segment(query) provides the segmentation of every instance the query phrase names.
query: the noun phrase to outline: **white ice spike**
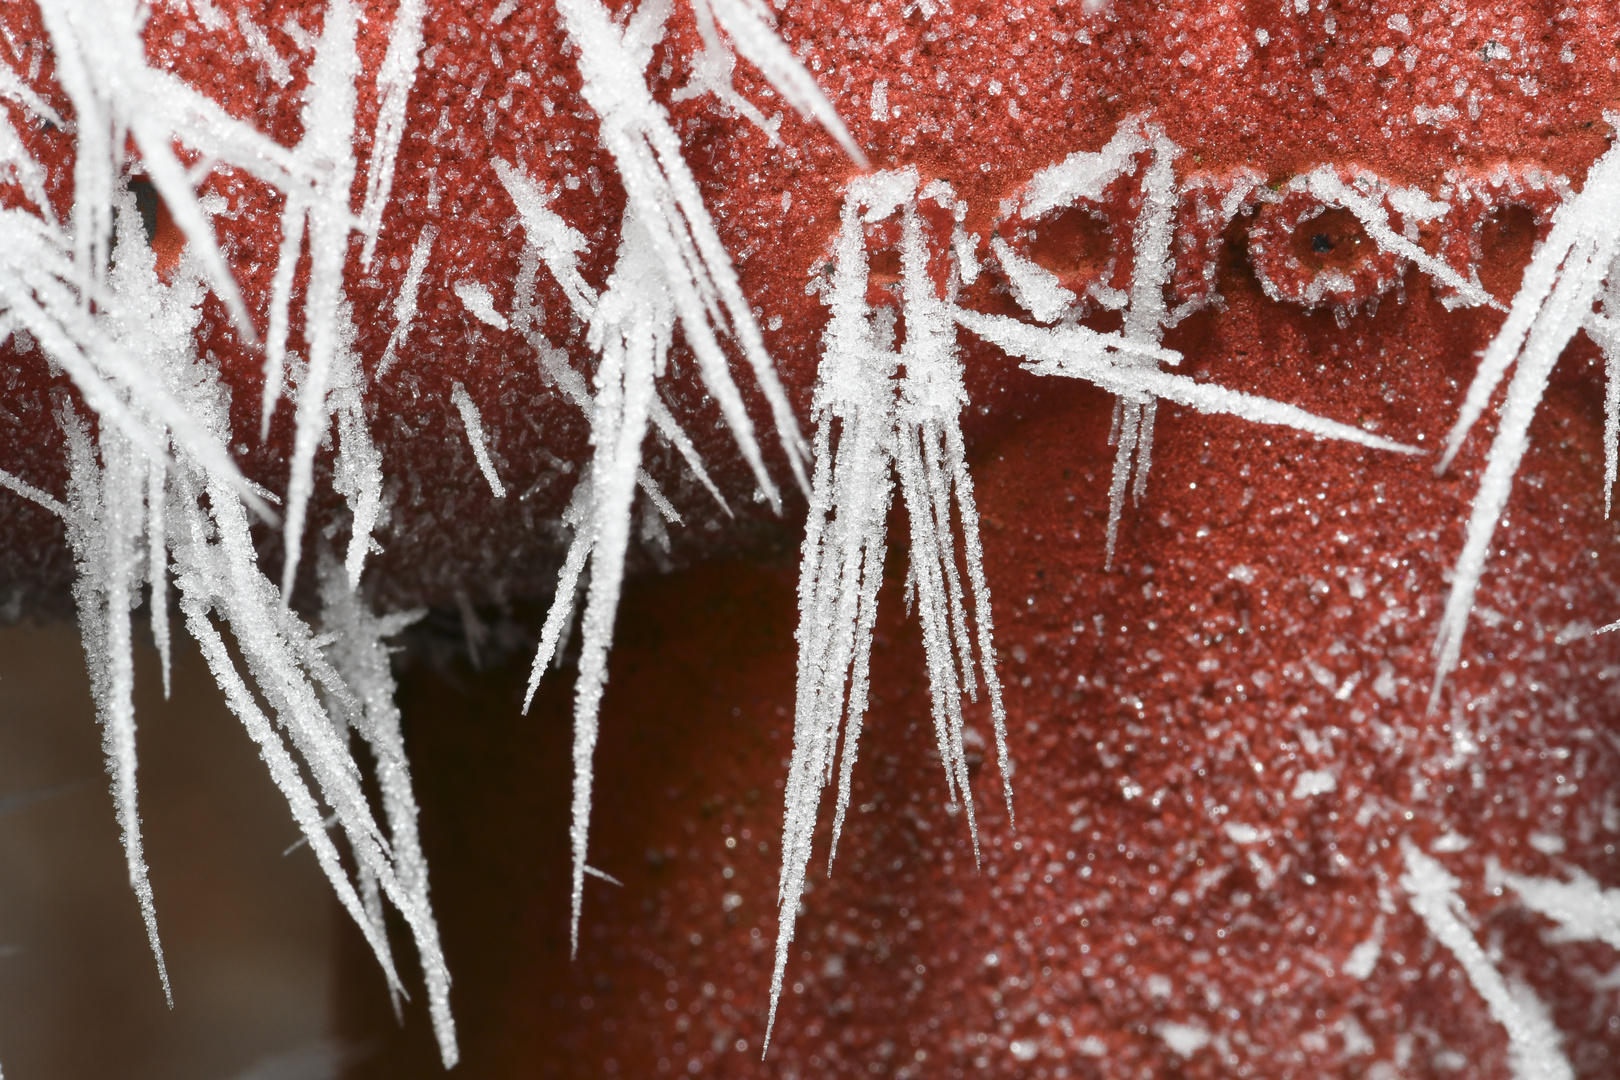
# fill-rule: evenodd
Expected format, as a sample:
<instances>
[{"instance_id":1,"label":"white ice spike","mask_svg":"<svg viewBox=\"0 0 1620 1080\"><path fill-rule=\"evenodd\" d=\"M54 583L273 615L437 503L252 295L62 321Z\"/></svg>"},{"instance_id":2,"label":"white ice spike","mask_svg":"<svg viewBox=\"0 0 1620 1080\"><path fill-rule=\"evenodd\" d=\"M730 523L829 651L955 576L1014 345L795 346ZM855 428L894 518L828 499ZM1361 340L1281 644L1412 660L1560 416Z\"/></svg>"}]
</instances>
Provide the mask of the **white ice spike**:
<instances>
[{"instance_id":1,"label":"white ice spike","mask_svg":"<svg viewBox=\"0 0 1620 1080\"><path fill-rule=\"evenodd\" d=\"M995 667L988 588L960 428L960 412L966 401L955 337L954 302L962 271L953 253L943 297L929 264L949 239L931 236L918 202L931 200L959 217L963 208L947 185L936 181L922 188L915 168L860 177L847 188L826 299L831 308L815 395L815 463L799 584L799 656L794 743L786 792L777 949L768 1032L774 1020L805 881L822 790L838 774L838 790L828 862L833 857L846 811L867 699L870 653L887 544L887 518L897 477L908 516L912 574L929 675L936 743L944 768L947 799L965 808L977 858L978 840L963 743L962 695L974 693L976 667L987 689L1010 819L1012 811L1001 688ZM870 308L866 225L896 219L900 230L901 291L895 299L904 316L905 341L895 348L895 308ZM972 611L967 611L954 535L953 516L960 522Z\"/></svg>"},{"instance_id":2,"label":"white ice spike","mask_svg":"<svg viewBox=\"0 0 1620 1080\"><path fill-rule=\"evenodd\" d=\"M342 674L321 652L315 636L259 568L248 507L265 508L232 462L229 394L212 362L196 352L207 265L195 246L188 249L166 283L160 279L128 188L115 176L107 216L117 227L107 267L81 274L72 244L52 222L17 210L0 211L0 302L71 378L97 419L94 435L70 404L61 406L71 476L66 503L6 476L0 482L62 514L79 570L75 591L131 881L162 973L153 899L142 850L136 793L131 606L149 584L158 645L166 642L167 582L172 567L182 616L231 708L249 731L321 868L379 960L391 988L402 992L381 916L362 899L355 879L398 907L417 939L444 1061L458 1057L445 996L446 981L412 825L400 815L407 791L386 715L371 700L392 687L384 672L351 664ZM349 498L358 536L367 536L380 508L380 464L363 424L357 363L345 348L334 353L326 399L340 416L335 486ZM344 729L374 733L389 830L376 822ZM328 830L335 823L348 845L352 873ZM223 628L235 639L234 655L224 642ZM335 321L349 318L340 303Z\"/></svg>"},{"instance_id":3,"label":"white ice spike","mask_svg":"<svg viewBox=\"0 0 1620 1080\"><path fill-rule=\"evenodd\" d=\"M680 140L663 106L654 99L642 74L662 36L669 0L645 0L622 30L600 0L559 0L558 9L566 30L577 45L583 97L600 117L600 139L612 155L636 221L647 236L657 275L654 282L670 299L705 386L715 400L739 448L771 506L780 513L780 496L766 469L753 429L716 332L725 330L738 344L769 406L789 466L801 486L807 486L802 464L806 449L791 407L765 348L761 332L682 152Z\"/></svg>"},{"instance_id":4,"label":"white ice spike","mask_svg":"<svg viewBox=\"0 0 1620 1080\"><path fill-rule=\"evenodd\" d=\"M1440 863L1417 848L1410 840L1402 839L1405 872L1399 881L1408 894L1411 909L1422 919L1430 933L1451 952L1496 1021L1507 1031L1509 1064L1515 1080L1574 1080L1575 1073L1561 1046L1561 1038L1547 1010L1527 984L1505 978L1476 939L1465 921L1469 915L1457 892L1460 883Z\"/></svg>"},{"instance_id":5,"label":"white ice spike","mask_svg":"<svg viewBox=\"0 0 1620 1080\"><path fill-rule=\"evenodd\" d=\"M1158 399L1168 399L1207 413L1226 413L1257 422L1287 426L1313 435L1355 442L1369 447L1415 454L1418 450L1312 414L1298 408L1162 371L1160 366L1180 363L1180 353L1161 347L1163 330L1187 313L1168 311L1165 294L1172 264L1171 242L1180 192L1173 166L1182 150L1152 124L1136 116L1126 120L1101 151L1076 153L1032 177L1016 207L1021 218L1030 222L1059 209L1102 198L1109 185L1131 174L1142 159L1140 211L1134 226L1131 281L1125 300L1123 327L1116 333L1097 332L1069 318L1048 328L1005 317L958 309L954 316L961 325L1010 354L1028 359L1026 368L1034 373L1082 378L1117 395L1111 444L1117 446L1111 481L1105 567L1113 566L1126 494L1139 501L1145 496L1151 461ZM1000 244L1004 267L1027 278L1022 290L1015 279L1014 297L1040 322L1053 322L1065 314L1054 298L1055 277L1027 260L1020 262L1005 243ZM1324 199L1354 196L1342 185L1323 194ZM1371 209L1361 207L1374 229Z\"/></svg>"},{"instance_id":6,"label":"white ice spike","mask_svg":"<svg viewBox=\"0 0 1620 1080\"><path fill-rule=\"evenodd\" d=\"M1503 324L1484 354L1449 437L1440 469L1448 467L1510 367L1514 369L1470 514L1462 552L1458 558L1435 646L1437 664L1429 708L1436 708L1445 679L1460 661L1462 641L1497 525L1507 505L1516 474L1529 445L1529 430L1553 369L1572 337L1585 326L1598 327L1595 337L1604 346L1611 378L1607 404L1606 441L1613 446L1614 432L1620 431L1620 397L1613 391L1614 341L1607 318L1592 311L1607 281L1613 281L1620 253L1620 147L1613 147L1596 161L1587 175L1583 188L1557 208L1549 235L1537 246Z\"/></svg>"}]
</instances>

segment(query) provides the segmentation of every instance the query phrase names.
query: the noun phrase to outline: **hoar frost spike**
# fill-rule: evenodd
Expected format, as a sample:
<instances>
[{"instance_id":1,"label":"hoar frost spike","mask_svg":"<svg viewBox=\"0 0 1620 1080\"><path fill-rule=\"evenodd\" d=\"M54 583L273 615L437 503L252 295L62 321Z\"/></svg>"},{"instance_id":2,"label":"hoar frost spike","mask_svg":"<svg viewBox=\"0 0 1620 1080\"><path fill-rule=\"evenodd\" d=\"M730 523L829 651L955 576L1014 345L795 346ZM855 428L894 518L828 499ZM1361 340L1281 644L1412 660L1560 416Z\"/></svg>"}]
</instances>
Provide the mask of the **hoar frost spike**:
<instances>
[{"instance_id":1,"label":"hoar frost spike","mask_svg":"<svg viewBox=\"0 0 1620 1080\"><path fill-rule=\"evenodd\" d=\"M1001 687L996 673L990 606L972 486L965 458L959 415L966 401L952 315L957 289L978 267L957 257L966 248L930 234L940 225L959 233L966 208L943 181L922 185L915 167L858 178L847 188L825 300L831 308L815 394L815 469L801 562L798 678L794 741L786 794L778 937L766 1045L774 1020L806 875L821 792L839 765L838 793L829 859L833 858L849 798L852 772L866 706L873 630L886 550L887 519L897 474L910 525L911 572L927 660L937 747L944 767L947 797L965 809L977 859L978 839L963 742L962 695L977 701L976 665L989 699L1009 817L1012 809ZM896 349L894 308L869 308L868 227L898 225L905 341ZM954 540L953 508L960 527L972 609L971 629ZM837 761L840 720L843 728L842 762Z\"/></svg>"},{"instance_id":2,"label":"hoar frost spike","mask_svg":"<svg viewBox=\"0 0 1620 1080\"><path fill-rule=\"evenodd\" d=\"M781 497L769 474L716 331L727 332L739 346L771 410L780 442L795 479L805 488L803 439L727 252L704 203L665 108L653 97L644 75L669 13L668 0L645 0L621 29L600 0L561 0L557 11L577 48L582 95L600 119L600 138L613 157L627 197L615 270L602 296L595 299L578 274L576 253L584 248L583 237L546 208L547 197L516 170L502 162L497 172L514 200L531 246L547 265L589 328L588 343L600 356L593 394L569 388L575 377L543 342L536 349L568 396L588 410L594 456L563 518L575 530L530 677L525 710L573 614L575 592L589 562L580 665L576 688L572 825L571 948L576 951L587 859L592 777L599 709L628 544L634 491L639 484L666 519L680 520L641 468L642 444L651 423L676 445L712 491L687 438L669 420L655 390L677 324L696 361L703 385L716 402L765 499L780 514ZM744 2L723 0L705 9L790 103L818 119L856 155L860 154L809 74L769 29L758 9ZM712 62L720 45L711 25L706 38Z\"/></svg>"},{"instance_id":3,"label":"hoar frost spike","mask_svg":"<svg viewBox=\"0 0 1620 1080\"><path fill-rule=\"evenodd\" d=\"M1011 355L1025 358L1032 373L1081 378L1117 395L1112 441L1117 447L1111 482L1105 565L1112 567L1126 492L1138 501L1145 495L1159 398L1209 413L1223 413L1380 449L1415 454L1420 450L1290 406L1160 370L1162 365L1179 365L1182 355L1161 346L1163 331L1194 310L1186 304L1171 311L1165 300L1172 259L1171 240L1179 194L1173 164L1182 150L1153 125L1133 116L1124 122L1101 151L1076 153L1032 176L1015 205L1018 219L1032 224L1055 211L1100 201L1111 184L1133 174L1142 160L1141 210L1133 232L1131 278L1126 291L1095 284L1089 295L1105 307L1123 310L1122 330L1105 334L1078 323L1082 301L1049 271L1021 255L999 237L992 238L992 250L1011 283L1014 298L1040 322L1057 324L1044 328L1013 318L957 309L958 323ZM1370 233L1408 244L1374 219L1374 211L1358 203L1355 212L1366 215ZM1322 196L1356 198L1341 185ZM1461 288L1469 285L1449 271L1447 282Z\"/></svg>"},{"instance_id":4,"label":"hoar frost spike","mask_svg":"<svg viewBox=\"0 0 1620 1080\"><path fill-rule=\"evenodd\" d=\"M1581 191L1565 200L1554 213L1551 231L1535 250L1505 320L1483 356L1451 432L1438 470L1448 468L1510 367L1514 369L1471 512L1435 646L1437 665L1429 708L1437 707L1445 678L1459 663L1463 638L1495 532L1512 490L1513 480L1529 446L1529 430L1556 363L1575 334L1584 327L1606 353L1606 509L1616 470L1616 442L1620 437L1620 340L1613 320L1620 312L1615 290L1620 257L1620 147L1612 147L1592 165ZM1611 125L1620 123L1620 115L1605 114ZM1593 311L1601 298L1604 311Z\"/></svg>"},{"instance_id":5,"label":"hoar frost spike","mask_svg":"<svg viewBox=\"0 0 1620 1080\"><path fill-rule=\"evenodd\" d=\"M1433 858L1420 850L1409 840L1402 839L1405 871L1400 880L1414 912L1421 918L1431 934L1451 952L1494 1018L1506 1031L1509 1044L1509 1063L1515 1080L1574 1080L1575 1072L1560 1045L1561 1040L1546 1007L1522 981L1505 979L1465 922L1469 915L1456 891L1461 883Z\"/></svg>"},{"instance_id":6,"label":"hoar frost spike","mask_svg":"<svg viewBox=\"0 0 1620 1080\"><path fill-rule=\"evenodd\" d=\"M269 495L243 478L231 457L228 390L195 345L204 295L210 288L226 302L246 339L254 337L192 186L216 168L234 166L286 193L296 225L292 255L308 223L314 257L306 326L312 373L301 387L300 431L316 444L335 413L337 420L334 488L348 500L355 523L343 584L352 603L371 529L381 513L381 460L365 426L359 365L350 347L342 271L351 219L347 183L331 183L352 148L354 11L342 2L330 7L306 103L306 140L290 153L174 77L146 66L132 4L88 5L56 0L42 6L61 84L74 104L76 148L72 230L62 227L50 206L0 208L0 305L7 327L23 328L72 382L97 420L94 429L65 401L58 410L68 450L67 504L19 482L9 485L64 517L80 576L75 589L131 879L162 974L153 900L140 844L129 609L148 585L159 655L167 656L168 575L173 571L181 614L230 707L246 727L322 869L375 953L392 990L402 993L379 908L383 896L399 909L417 941L443 1062L459 1058L447 998L448 978L426 889L401 747L374 699L393 693L386 670L347 662L344 674L322 654L320 642L258 567L248 511L270 522ZM160 279L126 178L143 169L186 235L188 245L166 282ZM352 724L376 747L389 829L376 823L342 729ZM361 887L358 892L328 829L343 829ZM41 172L39 164L14 147L11 171L23 179ZM199 153L202 162L189 173L179 165L175 142ZM138 166L126 159L127 132L142 155ZM293 509L302 510L295 467ZM235 656L227 646L221 623L236 641Z\"/></svg>"}]
</instances>

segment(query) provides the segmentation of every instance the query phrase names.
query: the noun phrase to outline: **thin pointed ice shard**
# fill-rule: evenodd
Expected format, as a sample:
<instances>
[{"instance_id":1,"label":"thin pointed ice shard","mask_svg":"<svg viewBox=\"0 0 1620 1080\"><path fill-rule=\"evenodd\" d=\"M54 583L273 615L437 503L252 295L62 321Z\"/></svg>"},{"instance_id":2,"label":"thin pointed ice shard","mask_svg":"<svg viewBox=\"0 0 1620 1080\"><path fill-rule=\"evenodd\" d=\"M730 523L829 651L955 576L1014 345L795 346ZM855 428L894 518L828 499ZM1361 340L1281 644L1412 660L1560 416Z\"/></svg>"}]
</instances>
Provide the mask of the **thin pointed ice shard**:
<instances>
[{"instance_id":1,"label":"thin pointed ice shard","mask_svg":"<svg viewBox=\"0 0 1620 1080\"><path fill-rule=\"evenodd\" d=\"M1467 911L1456 891L1460 883L1434 859L1403 838L1405 871L1400 880L1414 912L1418 914L1432 935L1451 952L1496 1021L1505 1029L1509 1041L1508 1057L1515 1080L1574 1080L1575 1073L1561 1047L1561 1038L1544 1005L1526 984L1505 979L1466 925Z\"/></svg>"},{"instance_id":2,"label":"thin pointed ice shard","mask_svg":"<svg viewBox=\"0 0 1620 1080\"><path fill-rule=\"evenodd\" d=\"M1430 709L1437 707L1445 679L1460 661L1462 641L1497 525L1507 505L1516 473L1529 446L1529 430L1553 369L1573 335L1597 318L1592 310L1607 280L1614 279L1620 246L1620 147L1613 147L1593 164L1580 193L1569 198L1554 213L1551 232L1536 248L1505 320L1483 356L1448 441L1440 469L1448 467L1510 367L1514 370L1473 504L1435 646L1436 672L1430 699ZM1619 429L1612 407L1605 427Z\"/></svg>"},{"instance_id":3,"label":"thin pointed ice shard","mask_svg":"<svg viewBox=\"0 0 1620 1080\"><path fill-rule=\"evenodd\" d=\"M944 765L946 798L965 809L977 859L978 837L964 753L962 700L983 677L994 725L1010 821L1012 810L1001 688L995 667L988 586L984 577L977 519L960 430L960 412L966 401L952 315L963 268L953 259L943 297L929 264L937 246L918 204L929 201L960 221L966 210L946 184L922 186L915 168L859 177L846 192L827 299L831 308L815 395L816 436L810 512L801 553L799 651L794 744L786 790L778 936L767 1037L774 1020L805 881L822 790L837 770L838 788L831 843L834 853L850 796L851 779L867 701L870 651L887 544L887 518L897 477L910 523L911 578L925 645L937 749ZM893 308L870 308L866 225L897 219L900 231L901 293L906 339L895 349ZM970 629L954 533L959 522L975 629Z\"/></svg>"}]
</instances>

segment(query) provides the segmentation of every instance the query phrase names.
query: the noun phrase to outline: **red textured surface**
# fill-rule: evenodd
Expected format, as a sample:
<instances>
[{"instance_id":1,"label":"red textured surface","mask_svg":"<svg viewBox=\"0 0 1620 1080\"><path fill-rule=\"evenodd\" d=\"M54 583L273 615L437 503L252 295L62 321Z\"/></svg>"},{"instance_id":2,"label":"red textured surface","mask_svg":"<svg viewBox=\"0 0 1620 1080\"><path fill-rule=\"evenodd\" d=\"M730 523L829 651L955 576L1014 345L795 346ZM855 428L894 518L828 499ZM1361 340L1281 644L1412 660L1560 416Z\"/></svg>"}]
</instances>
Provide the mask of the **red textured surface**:
<instances>
[{"instance_id":1,"label":"red textured surface","mask_svg":"<svg viewBox=\"0 0 1620 1080\"><path fill-rule=\"evenodd\" d=\"M890 566L866 742L836 874L808 893L770 1059L757 1060L768 984L793 667L792 567L725 564L641 583L626 599L604 712L592 861L626 886L588 885L581 958L566 961L566 679L556 680L529 721L515 719L516 674L483 673L462 692L419 670L404 690L470 1076L1355 1076L1509 1076L1504 1031L1405 902L1398 842L1458 832L1472 845L1446 857L1484 942L1549 1005L1582 1077L1615 1076L1620 1035L1607 946L1548 943L1547 924L1484 888L1485 863L1556 878L1567 863L1616 886L1614 638L1561 643L1562 630L1615 617L1620 561L1601 510L1601 373L1584 338L1565 357L1541 411L1463 652L1437 715L1425 716L1431 644L1489 430L1478 431L1446 478L1416 462L1162 407L1147 500L1127 510L1116 571L1102 573L1110 401L1090 388L1032 376L967 341L969 437L1011 720L1019 830L1007 828L993 770L976 772L986 863L975 875L963 821L944 812L916 629L899 614L903 562ZM796 2L778 17L878 167L911 164L954 185L981 236L1031 173L1076 149L1097 149L1124 117L1144 111L1184 148L1179 175L1253 167L1274 185L1325 161L1437 192L1450 168L1480 175L1504 160L1579 179L1608 144L1601 109L1616 102L1616 13L1598 6L1341 4L1291 15L1277 5L1020 9L962 2L946 12ZM407 355L368 395L396 502L374 575L391 600L545 596L568 480L548 462L584 452L584 422L543 388L528 349L470 319L449 291L464 276L487 283L504 311L522 239L489 162L505 156L563 193L556 208L591 239L593 284L609 266L621 199L549 7L523 6L496 28L485 6L433 8L375 283L350 266L367 371L381 354L399 273L424 221L442 233ZM1244 217L1213 248L1225 307L1194 316L1166 336L1188 373L1431 446L1442 439L1499 313L1447 311L1415 270L1375 311L1337 320L1265 299L1246 259ZM838 188L852 168L828 138L787 116L781 149L702 98L672 106L687 152L800 413L805 415L824 310L803 288L837 223ZM151 19L152 53L287 143L297 138L296 89L243 81L208 57L243 48L232 32L211 40L167 8ZM272 202L251 184L217 182L243 213L223 227L251 306L262 311L276 241ZM355 962L350 1028L382 1040L375 1076L434 1070L420 1015L399 1036L364 1010L384 1006L380 981ZM665 466L692 556L747 544L752 529L792 549L798 531L759 514L734 531L709 531L702 496ZM1539 225L1525 212L1480 230L1482 283L1510 297ZM513 500L489 500L447 397L460 379L478 403ZM671 394L726 490L747 490L746 476L698 393ZM208 343L226 361L238 429L252 432L260 377L216 310ZM54 450L36 422L0 436L0 464L54 490ZM1068 270L1102 265L1108 232L1083 221L1031 242ZM696 39L683 8L652 63L659 95L682 83ZM281 488L291 409L283 405L270 447L248 447L249 469ZM1182 1060L1155 1031L1164 1021L1201 1024L1219 1039ZM38 355L17 358L7 408L40 409ZM8 560L42 550L47 525L17 510ZM1343 971L1351 950L1383 929L1381 960L1365 980ZM550 333L586 362L556 290L544 293ZM1331 770L1335 791L1293 798L1305 770ZM993 274L965 302L1012 311ZM378 8L366 28L371 72L389 14ZM740 65L738 88L774 112L762 83ZM873 120L869 93L886 78L890 118ZM256 8L261 26L303 10L296 5ZM1556 858L1529 845L1532 833L1564 839ZM1231 839L1229 822L1264 831L1253 845Z\"/></svg>"}]
</instances>

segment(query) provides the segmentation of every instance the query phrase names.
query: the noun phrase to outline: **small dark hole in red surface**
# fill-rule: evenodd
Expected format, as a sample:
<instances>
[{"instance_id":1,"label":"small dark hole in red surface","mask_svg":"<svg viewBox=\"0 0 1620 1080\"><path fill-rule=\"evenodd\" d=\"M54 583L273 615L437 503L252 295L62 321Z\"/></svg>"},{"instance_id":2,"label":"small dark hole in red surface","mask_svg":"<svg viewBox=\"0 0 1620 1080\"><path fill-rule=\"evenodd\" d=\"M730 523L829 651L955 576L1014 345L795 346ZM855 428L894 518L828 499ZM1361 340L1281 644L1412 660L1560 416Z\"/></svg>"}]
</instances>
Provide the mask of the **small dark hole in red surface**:
<instances>
[{"instance_id":1,"label":"small dark hole in red surface","mask_svg":"<svg viewBox=\"0 0 1620 1080\"><path fill-rule=\"evenodd\" d=\"M1530 260L1538 234L1533 212L1528 207L1509 205L1496 208L1487 216L1482 226L1480 238L1482 256L1479 268L1480 281L1487 291L1501 299L1509 299L1516 292L1524 270Z\"/></svg>"},{"instance_id":2,"label":"small dark hole in red surface","mask_svg":"<svg viewBox=\"0 0 1620 1080\"><path fill-rule=\"evenodd\" d=\"M1347 270L1355 265L1370 248L1365 232L1360 223L1350 211L1334 208L1300 223L1294 232L1292 239L1293 254L1314 271L1330 268Z\"/></svg>"},{"instance_id":3,"label":"small dark hole in red surface","mask_svg":"<svg viewBox=\"0 0 1620 1080\"><path fill-rule=\"evenodd\" d=\"M1110 254L1111 241L1105 220L1083 208L1069 208L1039 221L1030 231L1029 253L1031 259L1044 268L1061 276L1093 274L1105 266Z\"/></svg>"}]
</instances>

